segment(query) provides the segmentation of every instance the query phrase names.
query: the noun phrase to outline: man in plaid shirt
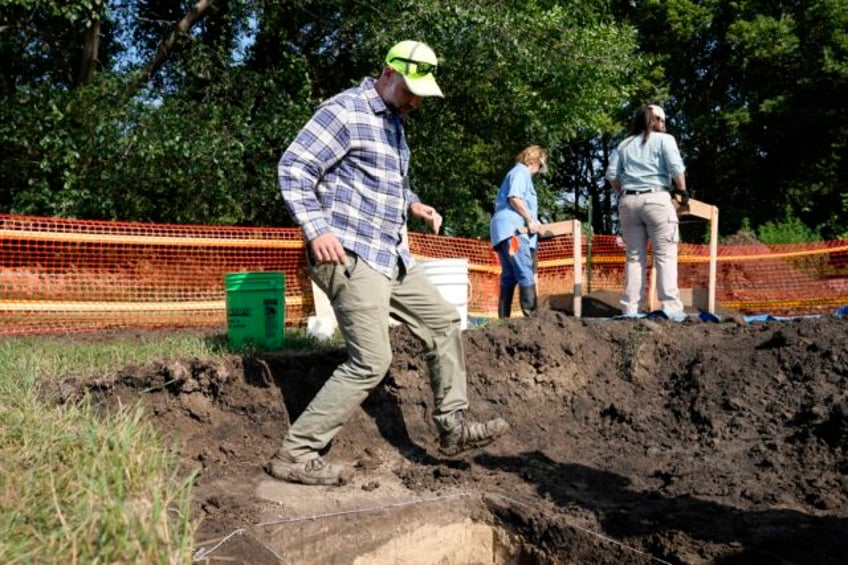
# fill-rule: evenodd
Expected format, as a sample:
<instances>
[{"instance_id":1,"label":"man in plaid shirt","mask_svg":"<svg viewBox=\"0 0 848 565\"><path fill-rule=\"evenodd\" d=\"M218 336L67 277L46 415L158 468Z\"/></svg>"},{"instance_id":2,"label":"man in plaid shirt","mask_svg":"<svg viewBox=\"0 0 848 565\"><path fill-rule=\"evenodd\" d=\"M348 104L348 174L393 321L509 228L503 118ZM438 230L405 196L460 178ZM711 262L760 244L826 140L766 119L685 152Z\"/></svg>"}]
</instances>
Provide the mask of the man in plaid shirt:
<instances>
[{"instance_id":1,"label":"man in plaid shirt","mask_svg":"<svg viewBox=\"0 0 848 565\"><path fill-rule=\"evenodd\" d=\"M278 479L305 484L332 485L346 484L352 476L352 468L326 462L320 455L356 409L387 374L392 357L389 335L389 316L404 322L425 347L434 399L434 421L440 431L440 451L449 456L490 443L510 427L501 417L484 423L470 422L462 416L468 405L459 312L415 264L406 241L406 225L409 213L425 221L438 234L442 219L435 209L421 202L409 186L408 175L410 154L401 120L421 104L424 97L443 96L434 75L438 63L435 53L424 43L404 40L390 49L379 79L366 78L358 85L324 101L284 153L278 164L279 185L288 210L303 230L311 277L330 299L347 347L348 359L339 366L287 432L281 447L268 464L268 472Z\"/></svg>"}]
</instances>

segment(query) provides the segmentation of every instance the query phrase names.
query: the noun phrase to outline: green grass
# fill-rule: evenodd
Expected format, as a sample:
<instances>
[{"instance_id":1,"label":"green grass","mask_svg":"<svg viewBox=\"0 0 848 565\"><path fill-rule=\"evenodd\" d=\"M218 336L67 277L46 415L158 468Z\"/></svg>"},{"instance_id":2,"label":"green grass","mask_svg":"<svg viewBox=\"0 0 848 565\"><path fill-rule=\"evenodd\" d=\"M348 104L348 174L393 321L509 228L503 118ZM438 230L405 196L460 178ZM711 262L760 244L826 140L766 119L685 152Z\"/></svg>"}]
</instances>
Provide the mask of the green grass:
<instances>
[{"instance_id":1,"label":"green grass","mask_svg":"<svg viewBox=\"0 0 848 565\"><path fill-rule=\"evenodd\" d=\"M107 374L131 364L186 357L214 358L228 353L220 340L174 334L174 337L142 339L135 337L96 342L77 338L37 337L0 339L0 563L191 563L194 526L189 517L192 476L181 475L175 451L143 417L142 408L133 405L116 412L97 411L87 400L61 406L37 394L43 383L72 376L81 379Z\"/></svg>"},{"instance_id":2,"label":"green grass","mask_svg":"<svg viewBox=\"0 0 848 565\"><path fill-rule=\"evenodd\" d=\"M251 356L259 351L248 347L233 352L227 345L225 336L174 332L133 335L0 337L0 563L191 563L196 524L189 519L192 476L180 471L175 448L145 420L141 406L129 406L115 413L96 409L88 400L61 405L38 393L46 383L73 377L77 382L113 373L127 366L187 358L215 359L234 353ZM286 350L312 350L335 349L344 344L339 335L322 343L297 330L286 333Z\"/></svg>"}]
</instances>

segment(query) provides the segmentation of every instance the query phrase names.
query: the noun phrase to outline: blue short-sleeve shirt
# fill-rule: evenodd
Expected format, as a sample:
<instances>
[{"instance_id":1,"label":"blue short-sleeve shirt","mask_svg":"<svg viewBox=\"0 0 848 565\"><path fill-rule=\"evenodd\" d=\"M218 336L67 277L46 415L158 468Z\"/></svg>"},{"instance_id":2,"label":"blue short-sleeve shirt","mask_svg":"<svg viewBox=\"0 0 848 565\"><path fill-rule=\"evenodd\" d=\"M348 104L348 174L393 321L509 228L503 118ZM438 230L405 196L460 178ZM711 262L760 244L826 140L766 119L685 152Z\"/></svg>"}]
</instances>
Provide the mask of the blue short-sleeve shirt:
<instances>
[{"instance_id":1,"label":"blue short-sleeve shirt","mask_svg":"<svg viewBox=\"0 0 848 565\"><path fill-rule=\"evenodd\" d=\"M490 223L490 238L492 247L513 235L517 230L525 225L524 218L509 204L509 198L515 196L521 198L525 203L534 221L538 223L538 199L530 170L527 166L521 163L516 163L503 180L495 201L495 210ZM537 236L533 235L530 239L530 247L535 250L537 243Z\"/></svg>"}]
</instances>

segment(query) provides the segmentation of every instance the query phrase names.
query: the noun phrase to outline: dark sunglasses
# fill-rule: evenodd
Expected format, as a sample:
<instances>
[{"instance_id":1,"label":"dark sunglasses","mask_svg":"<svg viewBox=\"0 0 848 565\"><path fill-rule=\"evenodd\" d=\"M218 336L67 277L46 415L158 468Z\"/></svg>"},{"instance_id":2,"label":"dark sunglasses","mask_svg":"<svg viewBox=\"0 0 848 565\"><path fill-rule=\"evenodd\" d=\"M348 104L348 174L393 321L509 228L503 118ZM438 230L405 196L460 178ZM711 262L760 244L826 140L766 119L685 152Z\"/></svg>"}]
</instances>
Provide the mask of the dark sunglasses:
<instances>
[{"instance_id":1,"label":"dark sunglasses","mask_svg":"<svg viewBox=\"0 0 848 565\"><path fill-rule=\"evenodd\" d=\"M390 60L390 65L396 61L400 61L406 64L405 71L397 71L406 76L424 76L428 74L435 74L437 68L436 64L421 62L409 59L396 57Z\"/></svg>"}]
</instances>

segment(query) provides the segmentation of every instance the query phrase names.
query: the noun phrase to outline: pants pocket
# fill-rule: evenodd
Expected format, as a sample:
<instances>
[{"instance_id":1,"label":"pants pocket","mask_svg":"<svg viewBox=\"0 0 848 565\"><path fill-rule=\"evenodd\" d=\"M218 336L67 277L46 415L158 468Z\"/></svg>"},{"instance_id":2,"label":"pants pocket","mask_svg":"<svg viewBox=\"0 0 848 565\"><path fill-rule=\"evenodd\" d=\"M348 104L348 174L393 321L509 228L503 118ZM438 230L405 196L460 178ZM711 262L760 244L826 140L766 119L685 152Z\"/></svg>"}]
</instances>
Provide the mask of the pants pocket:
<instances>
[{"instance_id":1,"label":"pants pocket","mask_svg":"<svg viewBox=\"0 0 848 565\"><path fill-rule=\"evenodd\" d=\"M679 220L676 213L668 218L668 239L669 243L675 244L679 244Z\"/></svg>"},{"instance_id":2,"label":"pants pocket","mask_svg":"<svg viewBox=\"0 0 848 565\"><path fill-rule=\"evenodd\" d=\"M312 279L316 284L328 297L332 301L354 275L358 262L358 258L354 253L346 252L346 257L343 265L332 263L321 263L315 264L310 256L308 259L310 274Z\"/></svg>"}]
</instances>

